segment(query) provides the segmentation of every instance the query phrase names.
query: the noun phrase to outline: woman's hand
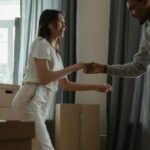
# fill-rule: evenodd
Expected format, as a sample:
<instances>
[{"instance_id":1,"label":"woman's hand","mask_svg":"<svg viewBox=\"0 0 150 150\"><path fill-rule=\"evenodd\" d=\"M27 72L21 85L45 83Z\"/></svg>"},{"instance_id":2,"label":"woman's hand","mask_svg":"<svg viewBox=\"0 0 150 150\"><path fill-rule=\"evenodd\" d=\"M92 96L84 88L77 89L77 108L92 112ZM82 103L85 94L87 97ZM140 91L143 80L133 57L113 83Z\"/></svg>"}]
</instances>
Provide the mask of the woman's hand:
<instances>
[{"instance_id":1,"label":"woman's hand","mask_svg":"<svg viewBox=\"0 0 150 150\"><path fill-rule=\"evenodd\" d=\"M81 67L79 68L82 69L86 68L86 63L81 62L77 64Z\"/></svg>"},{"instance_id":2,"label":"woman's hand","mask_svg":"<svg viewBox=\"0 0 150 150\"><path fill-rule=\"evenodd\" d=\"M112 90L112 86L108 84L102 84L104 85L100 84L102 85L98 85L96 89L96 91L101 92L108 93L106 92L111 92Z\"/></svg>"}]
</instances>

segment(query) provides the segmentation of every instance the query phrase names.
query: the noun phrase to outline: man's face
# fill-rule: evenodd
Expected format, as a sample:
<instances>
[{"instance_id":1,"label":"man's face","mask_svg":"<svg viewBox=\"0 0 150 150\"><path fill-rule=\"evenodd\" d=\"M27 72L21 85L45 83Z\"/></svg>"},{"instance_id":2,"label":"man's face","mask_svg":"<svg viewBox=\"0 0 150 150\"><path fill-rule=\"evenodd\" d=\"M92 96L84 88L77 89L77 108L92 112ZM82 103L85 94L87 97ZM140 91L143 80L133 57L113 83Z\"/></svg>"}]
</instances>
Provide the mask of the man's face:
<instances>
[{"instance_id":1,"label":"man's face","mask_svg":"<svg viewBox=\"0 0 150 150\"><path fill-rule=\"evenodd\" d=\"M131 15L137 19L140 23L141 24L142 24L148 19L150 12L148 11L150 11L148 7L147 8L148 4L147 5L148 1L144 0L139 1L137 0L128 0L127 3L128 10L130 11Z\"/></svg>"}]
</instances>

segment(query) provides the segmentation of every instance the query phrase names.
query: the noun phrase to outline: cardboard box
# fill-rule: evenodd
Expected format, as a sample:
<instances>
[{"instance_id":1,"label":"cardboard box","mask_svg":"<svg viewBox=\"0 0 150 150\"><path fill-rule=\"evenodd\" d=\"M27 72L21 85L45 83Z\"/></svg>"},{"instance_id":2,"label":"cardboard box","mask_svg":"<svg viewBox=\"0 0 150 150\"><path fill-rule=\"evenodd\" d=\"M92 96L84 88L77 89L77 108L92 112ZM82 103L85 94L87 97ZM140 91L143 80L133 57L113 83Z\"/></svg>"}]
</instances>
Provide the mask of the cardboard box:
<instances>
[{"instance_id":1,"label":"cardboard box","mask_svg":"<svg viewBox=\"0 0 150 150\"><path fill-rule=\"evenodd\" d=\"M55 146L56 150L100 150L100 140L99 142L100 128L99 122L100 116L100 105L92 105L72 104L58 104L56 105L55 130Z\"/></svg>"},{"instance_id":2,"label":"cardboard box","mask_svg":"<svg viewBox=\"0 0 150 150\"><path fill-rule=\"evenodd\" d=\"M15 120L15 117L13 113L12 114L12 109L10 108L0 108L0 120Z\"/></svg>"},{"instance_id":3,"label":"cardboard box","mask_svg":"<svg viewBox=\"0 0 150 150\"><path fill-rule=\"evenodd\" d=\"M12 101L17 92L19 88L19 85L5 84L0 84L0 107L11 107Z\"/></svg>"},{"instance_id":4,"label":"cardboard box","mask_svg":"<svg viewBox=\"0 0 150 150\"><path fill-rule=\"evenodd\" d=\"M34 136L35 135L34 122L30 122L12 121L0 121L0 149L3 150L31 150L32 144L32 139Z\"/></svg>"}]
</instances>

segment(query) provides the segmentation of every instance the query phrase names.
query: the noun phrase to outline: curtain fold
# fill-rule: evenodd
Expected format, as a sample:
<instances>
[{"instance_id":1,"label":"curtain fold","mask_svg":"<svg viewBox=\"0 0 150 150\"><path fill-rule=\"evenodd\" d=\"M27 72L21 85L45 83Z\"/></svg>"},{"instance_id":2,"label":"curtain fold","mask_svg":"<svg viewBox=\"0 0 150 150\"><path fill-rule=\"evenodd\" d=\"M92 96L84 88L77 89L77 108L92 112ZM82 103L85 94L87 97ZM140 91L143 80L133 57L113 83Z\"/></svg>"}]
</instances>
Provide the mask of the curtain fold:
<instances>
[{"instance_id":1,"label":"curtain fold","mask_svg":"<svg viewBox=\"0 0 150 150\"><path fill-rule=\"evenodd\" d=\"M150 73L148 72L143 76L139 78L135 79L129 79L113 77L108 77L108 82L112 84L113 90L111 94L108 94L107 101L107 109L108 131L108 137L107 150L149 150L150 148L149 142L150 122L150 95L149 97L150 89ZM136 20L129 16L126 7L126 1L114 0L111 1L110 20L110 31L109 35L110 35L109 41L108 64L123 64L132 61L134 55L138 50L141 34L141 28Z\"/></svg>"},{"instance_id":2,"label":"curtain fold","mask_svg":"<svg viewBox=\"0 0 150 150\"><path fill-rule=\"evenodd\" d=\"M76 63L76 14L77 0L64 0L66 1L62 1L62 10L64 14L65 18L66 25L66 29L64 37L61 42L60 45L61 54L64 66L65 67ZM57 102L66 103L75 103L75 92L72 92L62 91L62 89L59 89L59 91L57 95ZM74 81L76 81L76 74L75 72L68 76L69 80Z\"/></svg>"}]
</instances>

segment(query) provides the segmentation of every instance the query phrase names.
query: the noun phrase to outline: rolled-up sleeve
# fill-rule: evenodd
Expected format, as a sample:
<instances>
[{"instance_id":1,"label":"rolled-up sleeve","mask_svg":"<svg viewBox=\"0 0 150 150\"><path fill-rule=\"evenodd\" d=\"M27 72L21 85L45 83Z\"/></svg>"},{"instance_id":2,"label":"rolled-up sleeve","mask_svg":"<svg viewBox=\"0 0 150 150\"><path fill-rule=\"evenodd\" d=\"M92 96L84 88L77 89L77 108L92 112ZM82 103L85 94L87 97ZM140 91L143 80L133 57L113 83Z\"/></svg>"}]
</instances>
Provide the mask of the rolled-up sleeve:
<instances>
[{"instance_id":1,"label":"rolled-up sleeve","mask_svg":"<svg viewBox=\"0 0 150 150\"><path fill-rule=\"evenodd\" d=\"M49 46L47 41L44 39L37 39L37 40L33 42L32 47L32 57L42 59L50 59L50 54L51 56L50 52L51 54L50 46Z\"/></svg>"},{"instance_id":2,"label":"rolled-up sleeve","mask_svg":"<svg viewBox=\"0 0 150 150\"><path fill-rule=\"evenodd\" d=\"M138 77L145 73L147 70L150 63L150 25L146 30L143 38L140 44L138 53L136 53L134 57L132 62L126 64L120 65L122 64L112 65L108 65L107 68L107 74L112 76L127 77L131 78L134 77Z\"/></svg>"}]
</instances>

